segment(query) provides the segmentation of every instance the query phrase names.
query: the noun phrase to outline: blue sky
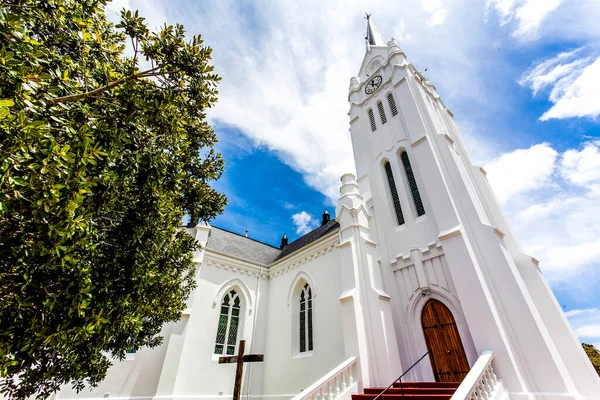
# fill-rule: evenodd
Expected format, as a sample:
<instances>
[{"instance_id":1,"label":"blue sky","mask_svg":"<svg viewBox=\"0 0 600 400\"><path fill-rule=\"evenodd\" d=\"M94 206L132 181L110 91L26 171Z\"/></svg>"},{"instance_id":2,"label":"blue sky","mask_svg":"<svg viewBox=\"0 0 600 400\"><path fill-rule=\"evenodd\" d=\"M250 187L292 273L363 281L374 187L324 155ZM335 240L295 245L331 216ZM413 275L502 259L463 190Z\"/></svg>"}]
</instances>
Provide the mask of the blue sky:
<instances>
[{"instance_id":1,"label":"blue sky","mask_svg":"<svg viewBox=\"0 0 600 400\"><path fill-rule=\"evenodd\" d=\"M372 13L374 22L386 39L394 37L410 61L434 83L446 105L452 110L474 162L483 166L514 231L525 251L540 260L542 269L581 340L600 345L600 33L600 1L594 0L414 0L396 1L310 0L299 2L272 0L249 1L115 0L109 8L110 14L122 8L139 9L152 28L165 24L183 23L189 35L200 34L213 49L215 69L223 77L217 106L208 114L220 140L217 148L226 159L226 172L215 186L227 194L231 204L212 224L276 245L284 232L292 240L317 225L325 207L333 214L340 174L354 171L347 116L347 92L350 77L357 74L364 52L364 11Z\"/></svg>"}]
</instances>

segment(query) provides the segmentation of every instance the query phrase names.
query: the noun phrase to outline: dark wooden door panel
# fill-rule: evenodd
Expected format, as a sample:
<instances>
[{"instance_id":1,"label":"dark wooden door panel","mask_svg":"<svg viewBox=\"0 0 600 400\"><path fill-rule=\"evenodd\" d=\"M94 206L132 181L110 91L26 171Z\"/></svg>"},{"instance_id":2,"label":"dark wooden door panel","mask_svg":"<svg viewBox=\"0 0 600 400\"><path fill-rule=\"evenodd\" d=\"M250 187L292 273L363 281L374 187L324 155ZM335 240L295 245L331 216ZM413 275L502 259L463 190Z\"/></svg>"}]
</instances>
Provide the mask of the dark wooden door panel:
<instances>
[{"instance_id":1,"label":"dark wooden door panel","mask_svg":"<svg viewBox=\"0 0 600 400\"><path fill-rule=\"evenodd\" d=\"M436 381L441 382L461 382L464 378L470 369L454 317L448 308L442 303L436 300L430 300L425 306L422 312L421 320L427 347L429 351L429 355Z\"/></svg>"}]
</instances>

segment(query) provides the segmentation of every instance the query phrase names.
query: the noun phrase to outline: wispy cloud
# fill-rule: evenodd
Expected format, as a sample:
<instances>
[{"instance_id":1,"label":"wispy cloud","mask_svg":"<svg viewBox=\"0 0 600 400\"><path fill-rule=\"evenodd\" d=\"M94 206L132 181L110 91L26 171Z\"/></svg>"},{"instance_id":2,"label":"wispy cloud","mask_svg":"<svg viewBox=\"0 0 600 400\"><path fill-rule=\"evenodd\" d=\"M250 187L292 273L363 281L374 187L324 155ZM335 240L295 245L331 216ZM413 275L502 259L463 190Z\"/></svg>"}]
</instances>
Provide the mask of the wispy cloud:
<instances>
[{"instance_id":1,"label":"wispy cloud","mask_svg":"<svg viewBox=\"0 0 600 400\"><path fill-rule=\"evenodd\" d=\"M303 235L309 232L318 227L319 221L305 211L300 212L295 214L291 217L296 228L296 233L299 235Z\"/></svg>"},{"instance_id":2,"label":"wispy cloud","mask_svg":"<svg viewBox=\"0 0 600 400\"><path fill-rule=\"evenodd\" d=\"M532 40L536 38L540 27L542 23L547 16L558 8L563 2L563 0L486 0L488 14L492 8L498 15L500 25L503 26L514 20L518 24L513 32L513 36L521 40Z\"/></svg>"},{"instance_id":3,"label":"wispy cloud","mask_svg":"<svg viewBox=\"0 0 600 400\"><path fill-rule=\"evenodd\" d=\"M539 62L523 74L519 81L519 85L531 87L534 96L545 90L549 92L549 99L554 105L539 118L544 121L551 119L561 119L575 117L597 117L600 113L600 57L585 55L585 48L580 48L573 51L560 53L552 58Z\"/></svg>"}]
</instances>

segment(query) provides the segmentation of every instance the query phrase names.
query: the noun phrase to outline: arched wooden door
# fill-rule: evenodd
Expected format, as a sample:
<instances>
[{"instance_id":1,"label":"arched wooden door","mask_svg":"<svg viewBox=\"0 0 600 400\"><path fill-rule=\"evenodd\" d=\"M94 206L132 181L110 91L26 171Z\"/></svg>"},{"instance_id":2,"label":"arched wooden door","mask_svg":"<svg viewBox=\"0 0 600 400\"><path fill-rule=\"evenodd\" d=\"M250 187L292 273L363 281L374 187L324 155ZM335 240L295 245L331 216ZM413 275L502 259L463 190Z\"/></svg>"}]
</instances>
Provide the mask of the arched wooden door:
<instances>
[{"instance_id":1,"label":"arched wooden door","mask_svg":"<svg viewBox=\"0 0 600 400\"><path fill-rule=\"evenodd\" d=\"M461 382L470 369L454 317L448 308L442 303L436 300L430 300L424 307L422 312L421 319L424 334L436 382Z\"/></svg>"}]
</instances>

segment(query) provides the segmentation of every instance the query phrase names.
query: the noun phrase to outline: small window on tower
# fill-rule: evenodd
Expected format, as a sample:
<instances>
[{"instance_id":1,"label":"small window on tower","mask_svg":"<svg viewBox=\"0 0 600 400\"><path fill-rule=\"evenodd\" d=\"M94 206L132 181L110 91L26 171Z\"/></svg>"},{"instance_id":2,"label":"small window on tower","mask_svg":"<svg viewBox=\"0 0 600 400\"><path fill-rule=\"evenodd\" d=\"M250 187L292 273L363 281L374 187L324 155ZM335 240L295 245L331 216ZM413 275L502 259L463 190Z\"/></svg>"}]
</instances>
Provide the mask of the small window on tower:
<instances>
[{"instance_id":1,"label":"small window on tower","mask_svg":"<svg viewBox=\"0 0 600 400\"><path fill-rule=\"evenodd\" d=\"M404 219L399 198L397 191L393 174L390 163L386 162L384 165L384 167L386 174L390 191L391 196L393 203L397 219L398 225L404 224Z\"/></svg>"},{"instance_id":2,"label":"small window on tower","mask_svg":"<svg viewBox=\"0 0 600 400\"><path fill-rule=\"evenodd\" d=\"M373 110L371 109L369 109L368 112L369 117L372 131L375 131L377 128L374 116Z\"/></svg>"},{"instance_id":3,"label":"small window on tower","mask_svg":"<svg viewBox=\"0 0 600 400\"><path fill-rule=\"evenodd\" d=\"M418 216L421 216L425 214L425 210L422 201L417 185L415 177L407 154L405 151L401 153L401 159L404 166L405 171L412 195L415 206Z\"/></svg>"},{"instance_id":4,"label":"small window on tower","mask_svg":"<svg viewBox=\"0 0 600 400\"><path fill-rule=\"evenodd\" d=\"M392 116L394 116L398 114L398 112L393 95L390 92L387 96L390 109L391 109Z\"/></svg>"},{"instance_id":5,"label":"small window on tower","mask_svg":"<svg viewBox=\"0 0 600 400\"><path fill-rule=\"evenodd\" d=\"M377 105L378 109L382 124L385 124L387 121L385 113L382 102L381 101L377 103Z\"/></svg>"}]
</instances>

